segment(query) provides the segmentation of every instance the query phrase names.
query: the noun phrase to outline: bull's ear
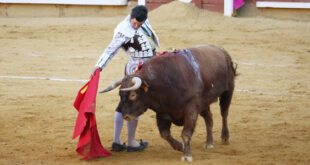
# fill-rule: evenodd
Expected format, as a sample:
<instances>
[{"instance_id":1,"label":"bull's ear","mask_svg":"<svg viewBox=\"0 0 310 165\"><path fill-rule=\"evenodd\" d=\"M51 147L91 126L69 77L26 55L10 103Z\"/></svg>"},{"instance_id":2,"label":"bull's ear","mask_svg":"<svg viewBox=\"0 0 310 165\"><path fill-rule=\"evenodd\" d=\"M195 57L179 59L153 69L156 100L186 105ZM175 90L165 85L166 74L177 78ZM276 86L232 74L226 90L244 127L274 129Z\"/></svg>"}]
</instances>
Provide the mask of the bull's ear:
<instances>
[{"instance_id":1,"label":"bull's ear","mask_svg":"<svg viewBox=\"0 0 310 165\"><path fill-rule=\"evenodd\" d=\"M144 91L147 92L149 88L149 86L146 81L143 81L143 82L141 86Z\"/></svg>"}]
</instances>

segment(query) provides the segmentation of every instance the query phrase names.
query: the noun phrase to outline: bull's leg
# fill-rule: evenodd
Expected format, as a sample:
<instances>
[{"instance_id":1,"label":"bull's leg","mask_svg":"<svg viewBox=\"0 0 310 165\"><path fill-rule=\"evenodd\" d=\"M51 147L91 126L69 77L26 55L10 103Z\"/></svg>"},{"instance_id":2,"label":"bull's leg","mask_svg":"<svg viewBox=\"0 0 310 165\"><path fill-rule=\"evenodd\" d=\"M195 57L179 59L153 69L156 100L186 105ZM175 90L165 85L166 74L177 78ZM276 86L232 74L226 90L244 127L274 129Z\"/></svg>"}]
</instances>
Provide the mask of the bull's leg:
<instances>
[{"instance_id":1,"label":"bull's leg","mask_svg":"<svg viewBox=\"0 0 310 165\"><path fill-rule=\"evenodd\" d=\"M229 107L231 102L233 91L233 90L229 91L225 91L220 97L220 106L222 118L222 129L221 138L223 143L225 144L229 144L229 131L227 122L227 118L229 110Z\"/></svg>"},{"instance_id":2,"label":"bull's leg","mask_svg":"<svg viewBox=\"0 0 310 165\"><path fill-rule=\"evenodd\" d=\"M173 147L173 149L180 151L183 151L183 147L182 143L174 139L171 135L170 129L171 127L171 122L163 119L159 116L157 114L156 118L157 116L157 125L159 129L160 134L163 139L167 140L169 144Z\"/></svg>"},{"instance_id":3,"label":"bull's leg","mask_svg":"<svg viewBox=\"0 0 310 165\"><path fill-rule=\"evenodd\" d=\"M182 137L184 146L183 155L181 159L182 161L186 160L190 162L192 162L193 158L192 160L190 145L191 138L194 131L197 119L198 114L197 113L194 108L189 110L185 111L184 118L184 127L182 133Z\"/></svg>"},{"instance_id":4,"label":"bull's leg","mask_svg":"<svg viewBox=\"0 0 310 165\"><path fill-rule=\"evenodd\" d=\"M205 122L207 135L206 138L206 143L204 147L207 148L214 148L213 135L212 131L213 127L213 121L212 114L210 110L210 106L206 106L208 107L203 111L202 112L200 115L204 118Z\"/></svg>"}]
</instances>

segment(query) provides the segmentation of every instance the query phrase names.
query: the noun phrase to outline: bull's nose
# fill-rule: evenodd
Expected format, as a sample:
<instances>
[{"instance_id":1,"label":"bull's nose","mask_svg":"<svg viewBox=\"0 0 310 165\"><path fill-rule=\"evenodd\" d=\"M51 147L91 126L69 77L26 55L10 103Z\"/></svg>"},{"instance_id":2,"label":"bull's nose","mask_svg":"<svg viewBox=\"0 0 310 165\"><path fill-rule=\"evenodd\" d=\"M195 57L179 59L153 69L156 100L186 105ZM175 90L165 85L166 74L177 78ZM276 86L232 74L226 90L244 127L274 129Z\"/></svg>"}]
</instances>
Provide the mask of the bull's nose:
<instances>
[{"instance_id":1,"label":"bull's nose","mask_svg":"<svg viewBox=\"0 0 310 165\"><path fill-rule=\"evenodd\" d=\"M127 115L124 115L123 118L125 120L129 120L131 118Z\"/></svg>"},{"instance_id":2,"label":"bull's nose","mask_svg":"<svg viewBox=\"0 0 310 165\"><path fill-rule=\"evenodd\" d=\"M134 117L130 115L123 115L123 119L129 121L135 120L135 117Z\"/></svg>"}]
</instances>

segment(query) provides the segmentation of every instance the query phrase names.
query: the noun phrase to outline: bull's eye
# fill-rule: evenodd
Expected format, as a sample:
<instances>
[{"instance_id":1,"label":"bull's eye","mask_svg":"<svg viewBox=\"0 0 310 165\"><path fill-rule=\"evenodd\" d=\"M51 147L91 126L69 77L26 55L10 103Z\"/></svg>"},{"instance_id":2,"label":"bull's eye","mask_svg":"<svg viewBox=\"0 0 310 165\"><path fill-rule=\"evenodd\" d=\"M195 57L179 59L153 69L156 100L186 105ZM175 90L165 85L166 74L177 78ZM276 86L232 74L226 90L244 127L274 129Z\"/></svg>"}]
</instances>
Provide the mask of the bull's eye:
<instances>
[{"instance_id":1,"label":"bull's eye","mask_svg":"<svg viewBox=\"0 0 310 165\"><path fill-rule=\"evenodd\" d=\"M134 101L135 101L137 97L137 93L133 91L131 91L129 96L129 100Z\"/></svg>"}]
</instances>

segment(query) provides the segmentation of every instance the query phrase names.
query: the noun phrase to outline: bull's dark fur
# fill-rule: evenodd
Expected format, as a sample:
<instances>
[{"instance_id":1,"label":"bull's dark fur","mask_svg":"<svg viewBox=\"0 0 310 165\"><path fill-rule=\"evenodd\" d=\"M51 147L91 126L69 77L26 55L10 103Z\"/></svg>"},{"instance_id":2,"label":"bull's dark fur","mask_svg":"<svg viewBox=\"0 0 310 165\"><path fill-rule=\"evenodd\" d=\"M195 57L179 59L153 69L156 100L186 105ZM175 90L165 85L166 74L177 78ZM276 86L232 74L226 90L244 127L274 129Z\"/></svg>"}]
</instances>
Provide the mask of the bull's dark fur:
<instances>
[{"instance_id":1,"label":"bull's dark fur","mask_svg":"<svg viewBox=\"0 0 310 165\"><path fill-rule=\"evenodd\" d=\"M142 85L138 90L125 92L120 90L121 100L119 106L125 119L133 119L145 112L149 108L153 110L156 114L157 123L161 136L168 141L174 149L184 152L185 158L191 156L190 149L190 140L195 127L198 115L201 115L205 121L207 129L207 134L206 147L213 147L213 141L212 132L213 122L212 115L210 111L210 104L219 98L223 125L221 138L224 142L228 142L229 138L229 132L227 124L227 116L233 93L234 87L234 79L236 75L236 69L233 65L231 58L225 50L216 46L210 45L203 45L179 51L168 53L159 57L155 57L146 62L136 74L125 77L121 84L121 88L125 88L132 85L131 79L135 76L140 77L143 81ZM184 126L182 133L183 144L172 137L170 133L171 122L179 126ZM202 81L199 80L199 76L195 73L193 67L186 58L191 53L199 65L200 72Z\"/></svg>"}]
</instances>

